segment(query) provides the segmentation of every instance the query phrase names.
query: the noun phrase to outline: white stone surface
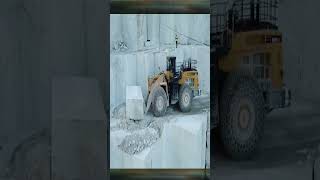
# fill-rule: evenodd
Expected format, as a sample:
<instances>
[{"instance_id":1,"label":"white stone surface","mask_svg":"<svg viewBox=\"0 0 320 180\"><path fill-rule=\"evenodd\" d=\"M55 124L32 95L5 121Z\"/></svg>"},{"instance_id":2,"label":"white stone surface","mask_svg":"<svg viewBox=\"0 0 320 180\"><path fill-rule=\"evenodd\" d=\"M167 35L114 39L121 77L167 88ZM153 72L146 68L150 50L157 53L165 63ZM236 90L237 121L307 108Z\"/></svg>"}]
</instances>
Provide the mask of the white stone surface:
<instances>
[{"instance_id":1,"label":"white stone surface","mask_svg":"<svg viewBox=\"0 0 320 180\"><path fill-rule=\"evenodd\" d=\"M111 108L115 107L123 103L125 103L126 87L127 86L133 85L137 85L136 78L136 64L137 66L136 60L137 56L134 54L111 54L110 59L110 94L111 94L110 98L110 102Z\"/></svg>"},{"instance_id":2,"label":"white stone surface","mask_svg":"<svg viewBox=\"0 0 320 180\"><path fill-rule=\"evenodd\" d=\"M190 115L186 115L179 117L175 117L172 122L165 125L166 132L164 134L163 149L165 158L163 163L163 167L168 168L205 168L206 140L207 114L203 113L203 114Z\"/></svg>"},{"instance_id":3,"label":"white stone surface","mask_svg":"<svg viewBox=\"0 0 320 180\"><path fill-rule=\"evenodd\" d=\"M170 121L164 124L164 128L160 139L150 147L135 155L130 155L122 151L117 147L128 133L125 131L111 131L110 148L111 168L188 168L205 168L206 144L207 114L208 113L201 113L199 114L189 115L181 114L170 117Z\"/></svg>"},{"instance_id":4,"label":"white stone surface","mask_svg":"<svg viewBox=\"0 0 320 180\"><path fill-rule=\"evenodd\" d=\"M118 147L118 146L122 141L125 137L127 135L129 135L129 133L123 130L115 130L110 133L110 160L111 168L122 168L123 166L124 157L123 153Z\"/></svg>"},{"instance_id":5,"label":"white stone surface","mask_svg":"<svg viewBox=\"0 0 320 180\"><path fill-rule=\"evenodd\" d=\"M199 78L200 88L204 94L210 95L210 48L207 46L202 46L198 45L200 46L192 46L188 48L192 49L189 51L193 54L191 54L191 58L197 60L198 64L197 63L197 67Z\"/></svg>"},{"instance_id":6,"label":"white stone surface","mask_svg":"<svg viewBox=\"0 0 320 180\"><path fill-rule=\"evenodd\" d=\"M126 118L136 120L142 120L144 117L144 100L142 94L141 87L139 86L127 86L126 89Z\"/></svg>"},{"instance_id":7,"label":"white stone surface","mask_svg":"<svg viewBox=\"0 0 320 180\"><path fill-rule=\"evenodd\" d=\"M120 23L122 28L121 31L121 38L127 45L130 50L134 50L132 51L138 50L138 38L139 40L138 33L138 28L137 23L139 20L137 16L138 15L132 15L130 16L121 16L122 20L117 23ZM125 29L127 29L127 30L126 32ZM126 23L121 23L124 22ZM130 31L128 31L129 30L130 28Z\"/></svg>"},{"instance_id":8,"label":"white stone surface","mask_svg":"<svg viewBox=\"0 0 320 180\"><path fill-rule=\"evenodd\" d=\"M156 53L155 56L155 74L157 74L161 72L162 71L166 70L166 59L167 57L165 53L163 52L158 52L160 53Z\"/></svg>"},{"instance_id":9,"label":"white stone surface","mask_svg":"<svg viewBox=\"0 0 320 180\"><path fill-rule=\"evenodd\" d=\"M118 41L122 41L123 40L122 37L121 31L122 27L121 23L117 23L122 21L120 20L122 19L120 14L115 14L111 16L113 17L111 18L110 19L110 25L111 23L110 30L110 47L112 47L112 45Z\"/></svg>"},{"instance_id":10,"label":"white stone surface","mask_svg":"<svg viewBox=\"0 0 320 180\"><path fill-rule=\"evenodd\" d=\"M138 154L134 155L130 155L120 150L118 147L126 136L131 134L129 132L122 130L116 130L111 132L110 135L110 166L112 169L131 168L161 168L162 166L161 155L161 141L159 141L152 145L152 146L147 148Z\"/></svg>"},{"instance_id":11,"label":"white stone surface","mask_svg":"<svg viewBox=\"0 0 320 180\"><path fill-rule=\"evenodd\" d=\"M155 65L154 64L155 60L153 51L148 51L150 52L141 52L136 54L137 58L137 64L138 64L136 72L137 84L137 85L141 86L143 97L146 98L148 94L148 78L149 76L154 74Z\"/></svg>"},{"instance_id":12,"label":"white stone surface","mask_svg":"<svg viewBox=\"0 0 320 180\"><path fill-rule=\"evenodd\" d=\"M124 157L123 166L122 168L131 168L138 169L157 168L163 168L162 163L163 154L161 152L161 142L156 142L156 143L151 146L152 147L147 148L138 154L132 156L123 152L122 152Z\"/></svg>"}]
</instances>

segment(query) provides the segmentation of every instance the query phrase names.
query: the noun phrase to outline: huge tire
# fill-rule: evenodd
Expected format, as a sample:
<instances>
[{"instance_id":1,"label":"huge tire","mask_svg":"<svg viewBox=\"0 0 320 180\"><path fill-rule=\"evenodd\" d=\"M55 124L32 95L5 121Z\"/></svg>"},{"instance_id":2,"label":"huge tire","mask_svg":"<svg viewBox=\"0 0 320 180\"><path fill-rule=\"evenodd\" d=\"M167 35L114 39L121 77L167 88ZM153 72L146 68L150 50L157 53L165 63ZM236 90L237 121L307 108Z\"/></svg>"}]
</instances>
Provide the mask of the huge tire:
<instances>
[{"instance_id":1,"label":"huge tire","mask_svg":"<svg viewBox=\"0 0 320 180\"><path fill-rule=\"evenodd\" d=\"M192 90L189 85L185 84L186 85L182 85L179 90L179 106L181 111L184 112L189 112L191 110L192 100L193 99Z\"/></svg>"},{"instance_id":2,"label":"huge tire","mask_svg":"<svg viewBox=\"0 0 320 180\"><path fill-rule=\"evenodd\" d=\"M165 90L161 87L160 86L155 89L154 96L152 103L152 107L154 115L154 116L159 117L164 115L166 111L167 107L167 96Z\"/></svg>"},{"instance_id":3,"label":"huge tire","mask_svg":"<svg viewBox=\"0 0 320 180\"><path fill-rule=\"evenodd\" d=\"M263 95L256 81L251 76L237 73L229 76L225 82L224 86L221 93L220 103L221 107L220 115L221 119L220 124L220 131L223 144L227 154L230 155L233 159L240 160L250 158L255 152L261 139L263 132L263 122L265 118L265 111Z\"/></svg>"}]
</instances>

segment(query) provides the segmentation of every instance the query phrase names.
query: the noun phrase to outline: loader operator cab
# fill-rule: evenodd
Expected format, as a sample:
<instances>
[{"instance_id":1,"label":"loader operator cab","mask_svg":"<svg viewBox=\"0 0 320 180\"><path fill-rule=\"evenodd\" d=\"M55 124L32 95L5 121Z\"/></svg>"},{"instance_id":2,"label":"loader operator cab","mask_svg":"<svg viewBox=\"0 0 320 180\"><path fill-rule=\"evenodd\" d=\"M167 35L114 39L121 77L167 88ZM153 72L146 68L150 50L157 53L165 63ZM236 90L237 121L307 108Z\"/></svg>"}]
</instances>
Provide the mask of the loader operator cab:
<instances>
[{"instance_id":1,"label":"loader operator cab","mask_svg":"<svg viewBox=\"0 0 320 180\"><path fill-rule=\"evenodd\" d=\"M228 10L228 19L229 17L228 25L228 29L232 29L236 32L253 30L262 29L278 29L277 22L276 11L277 5L277 1L273 0L252 0L248 1L244 0L238 0L233 3L232 9Z\"/></svg>"},{"instance_id":2,"label":"loader operator cab","mask_svg":"<svg viewBox=\"0 0 320 180\"><path fill-rule=\"evenodd\" d=\"M167 71L172 73L172 77L169 82L169 96L170 94L169 103L172 104L176 104L174 103L178 102L179 94L178 95L179 86L178 82L180 78L180 73L178 69L177 71L176 61L176 57L172 56L168 56L167 59Z\"/></svg>"},{"instance_id":3,"label":"loader operator cab","mask_svg":"<svg viewBox=\"0 0 320 180\"><path fill-rule=\"evenodd\" d=\"M177 77L175 76L179 75L179 72L177 72L176 63L176 57L172 56L168 56L167 59L167 71L170 71L173 75L173 77Z\"/></svg>"}]
</instances>

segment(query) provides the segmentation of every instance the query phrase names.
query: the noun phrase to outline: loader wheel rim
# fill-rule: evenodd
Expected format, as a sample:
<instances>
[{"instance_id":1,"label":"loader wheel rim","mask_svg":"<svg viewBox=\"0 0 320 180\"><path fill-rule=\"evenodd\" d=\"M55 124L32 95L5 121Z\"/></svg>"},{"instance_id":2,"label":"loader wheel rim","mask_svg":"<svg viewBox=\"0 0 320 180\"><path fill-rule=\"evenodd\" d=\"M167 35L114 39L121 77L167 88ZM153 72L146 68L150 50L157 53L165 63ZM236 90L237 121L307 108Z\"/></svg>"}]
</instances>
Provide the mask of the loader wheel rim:
<instances>
[{"instance_id":1,"label":"loader wheel rim","mask_svg":"<svg viewBox=\"0 0 320 180\"><path fill-rule=\"evenodd\" d=\"M238 136L239 140L244 141L248 140L248 138L250 138L254 130L255 118L254 109L253 105L250 100L244 98L240 100L241 103L239 104L235 119L236 124L234 125L238 127L236 129Z\"/></svg>"},{"instance_id":2,"label":"loader wheel rim","mask_svg":"<svg viewBox=\"0 0 320 180\"><path fill-rule=\"evenodd\" d=\"M185 105L189 104L190 101L190 97L188 93L184 93L183 97L183 101Z\"/></svg>"},{"instance_id":3,"label":"loader wheel rim","mask_svg":"<svg viewBox=\"0 0 320 180\"><path fill-rule=\"evenodd\" d=\"M157 98L156 105L156 106L158 110L162 110L164 107L164 100L162 96L160 96Z\"/></svg>"},{"instance_id":4,"label":"loader wheel rim","mask_svg":"<svg viewBox=\"0 0 320 180\"><path fill-rule=\"evenodd\" d=\"M249 123L250 119L250 113L248 107L243 107L240 109L239 116L239 124L240 128L244 129L248 128Z\"/></svg>"}]
</instances>

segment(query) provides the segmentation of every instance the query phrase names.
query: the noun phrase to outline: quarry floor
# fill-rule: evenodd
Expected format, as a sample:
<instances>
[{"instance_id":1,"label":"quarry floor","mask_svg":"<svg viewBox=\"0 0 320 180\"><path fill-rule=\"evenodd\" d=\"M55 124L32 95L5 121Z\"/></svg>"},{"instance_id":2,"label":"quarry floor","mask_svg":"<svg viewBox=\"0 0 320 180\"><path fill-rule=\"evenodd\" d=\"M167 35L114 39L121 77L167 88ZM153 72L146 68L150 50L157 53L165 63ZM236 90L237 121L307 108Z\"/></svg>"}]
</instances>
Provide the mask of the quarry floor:
<instances>
[{"instance_id":1,"label":"quarry floor","mask_svg":"<svg viewBox=\"0 0 320 180\"><path fill-rule=\"evenodd\" d=\"M111 116L110 125L110 146L111 168L152 168L144 162L140 162L140 161L155 155L148 155L153 153L154 149L159 149L161 156L156 160L152 159L151 163L156 164L156 161L162 161L165 159L174 159L176 156L184 153L182 149L187 147L198 146L195 144L190 144L192 140L200 146L204 146L205 153L198 147L188 148L195 150L189 152L188 156L192 157L204 160L194 165L190 157L186 162L175 162L172 160L155 166L158 168L182 168L181 165L186 163L186 167L203 168L208 167L210 160L210 139L206 139L210 137L209 124L209 120L210 100L209 96L200 96L193 99L191 111L187 113L181 113L177 106L172 105L168 107L166 114L162 117L154 117L150 111L146 114L144 120L136 121L125 119L125 104L121 105L115 109ZM178 126L185 128L187 130L183 132L177 129L171 127ZM187 137L191 138L189 144L187 141ZM183 161L184 157L176 161ZM166 140L162 139L166 136L168 136ZM125 161L125 163L120 163L119 161ZM171 147L176 146L176 148Z\"/></svg>"},{"instance_id":2,"label":"quarry floor","mask_svg":"<svg viewBox=\"0 0 320 180\"><path fill-rule=\"evenodd\" d=\"M320 147L320 102L313 102L302 100L295 102L293 102L291 107L285 109L275 110L268 115L264 125L264 134L259 151L255 154L251 160L243 161L234 161L227 157L223 152L223 148L219 139L216 131L211 132L211 142L213 149L211 156L214 162L212 171L213 175L213 179L218 179L220 180L229 179L287 179L296 180L301 179L305 180L312 179L312 175L314 159L319 157ZM320 168L318 170L320 173Z\"/></svg>"}]
</instances>

